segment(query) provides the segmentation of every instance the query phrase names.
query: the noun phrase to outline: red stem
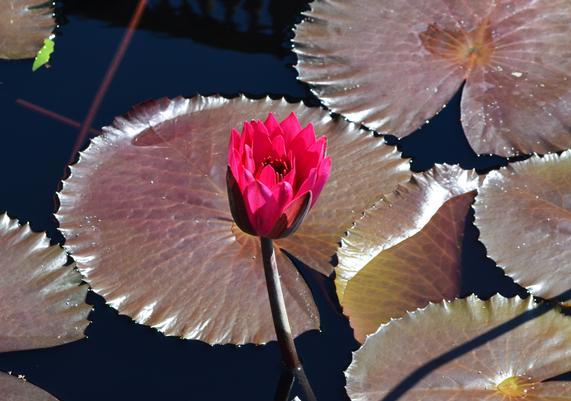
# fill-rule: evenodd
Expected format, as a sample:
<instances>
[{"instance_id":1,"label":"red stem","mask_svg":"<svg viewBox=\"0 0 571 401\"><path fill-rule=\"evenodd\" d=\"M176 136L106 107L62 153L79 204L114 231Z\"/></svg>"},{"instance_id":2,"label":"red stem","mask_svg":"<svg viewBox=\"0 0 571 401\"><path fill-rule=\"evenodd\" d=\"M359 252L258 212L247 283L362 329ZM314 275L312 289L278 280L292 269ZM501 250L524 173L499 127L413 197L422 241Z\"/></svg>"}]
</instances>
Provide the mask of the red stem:
<instances>
[{"instance_id":1,"label":"red stem","mask_svg":"<svg viewBox=\"0 0 571 401\"><path fill-rule=\"evenodd\" d=\"M87 115L81 126L78 136L72 151L69 164L73 161L77 152L81 147L86 138L90 128L95 118L96 114L99 109L105 95L115 75L129 45L142 16L146 6L146 0L140 0L128 25L127 29L117 50L114 56L101 84L91 105Z\"/></svg>"}]
</instances>

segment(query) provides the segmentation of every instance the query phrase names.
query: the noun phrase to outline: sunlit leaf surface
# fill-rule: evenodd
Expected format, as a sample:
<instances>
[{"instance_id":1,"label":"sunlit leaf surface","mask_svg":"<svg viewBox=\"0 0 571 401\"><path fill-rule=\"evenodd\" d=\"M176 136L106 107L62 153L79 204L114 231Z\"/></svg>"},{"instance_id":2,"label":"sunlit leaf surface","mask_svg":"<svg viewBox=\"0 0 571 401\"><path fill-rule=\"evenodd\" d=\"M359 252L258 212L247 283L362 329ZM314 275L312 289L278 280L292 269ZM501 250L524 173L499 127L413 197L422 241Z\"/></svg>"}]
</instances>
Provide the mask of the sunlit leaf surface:
<instances>
[{"instance_id":1,"label":"sunlit leaf surface","mask_svg":"<svg viewBox=\"0 0 571 401\"><path fill-rule=\"evenodd\" d=\"M318 135L327 135L329 153L333 160L332 175L317 204L295 236L277 244L325 274L333 271L329 261L343 232L363 209L410 176L408 164L395 149L384 144L382 140L341 119L333 120L321 109L269 99L255 101L242 98L199 97L192 99L160 100L139 106L125 118L120 118L99 137L95 138L65 182L60 196L61 206L58 217L68 247L94 291L104 296L109 304L141 323L152 326L167 334L217 343L264 343L275 338L257 239L241 233L233 224L228 206L225 182L229 131L249 119L264 119L271 110L281 120L294 111L303 125L312 122ZM278 260L290 319L295 335L319 327L319 318L310 292L301 276L279 249Z\"/></svg>"},{"instance_id":2,"label":"sunlit leaf surface","mask_svg":"<svg viewBox=\"0 0 571 401\"><path fill-rule=\"evenodd\" d=\"M454 298L459 295L460 283L461 247L467 213L474 198L478 177L474 172L463 170L456 166L439 165L429 172L415 175L410 182L399 187L396 192L384 197L361 218L342 240L342 245L338 252L339 264L336 270L336 285L339 298L345 313L349 317L357 339L363 341L366 335L375 332L380 324L401 316L407 311L426 306L428 302Z\"/></svg>"},{"instance_id":3,"label":"sunlit leaf surface","mask_svg":"<svg viewBox=\"0 0 571 401\"><path fill-rule=\"evenodd\" d=\"M91 307L84 303L88 286L81 285L81 275L72 268L75 266L65 266L68 257L60 246L50 246L49 241L44 234L32 232L28 226L21 226L3 214L0 219L0 352L4 352L55 346L83 338L83 332L88 324L87 317Z\"/></svg>"},{"instance_id":4,"label":"sunlit leaf surface","mask_svg":"<svg viewBox=\"0 0 571 401\"><path fill-rule=\"evenodd\" d=\"M537 295L546 298L556 298L571 290L571 151L567 151L559 156L555 154L539 157L535 156L525 161L511 164L505 168L489 173L485 180L475 203L476 224L480 231L480 238L486 247L489 255L515 281ZM568 293L564 302L571 306L571 297Z\"/></svg>"},{"instance_id":5,"label":"sunlit leaf surface","mask_svg":"<svg viewBox=\"0 0 571 401\"><path fill-rule=\"evenodd\" d=\"M477 153L493 153L506 156L533 152L544 153L571 147L571 5L568 0L469 0L417 0L403 1L381 0L323 0L312 2L306 18L296 29L295 50L299 56L298 68L301 79L312 85L314 91L327 106L352 120L384 133L402 137L408 135L441 110L465 81L462 103L462 123L470 144Z\"/></svg>"},{"instance_id":6,"label":"sunlit leaf surface","mask_svg":"<svg viewBox=\"0 0 571 401\"><path fill-rule=\"evenodd\" d=\"M531 297L524 300L517 298L507 299L498 295L487 301L482 301L473 296L466 299L431 305L381 327L376 333L368 337L362 348L355 353L352 363L346 372L348 393L352 401L380 401L407 378L409 384L400 388L408 390L397 399L403 401L571 401L571 382L546 381L571 370L571 318L555 310L539 308Z\"/></svg>"},{"instance_id":7,"label":"sunlit leaf surface","mask_svg":"<svg viewBox=\"0 0 571 401\"><path fill-rule=\"evenodd\" d=\"M49 37L55 27L55 21L53 17L53 12L50 1L42 0L0 0L0 58L9 59L17 59L34 58L44 44L44 40Z\"/></svg>"},{"instance_id":8,"label":"sunlit leaf surface","mask_svg":"<svg viewBox=\"0 0 571 401\"><path fill-rule=\"evenodd\" d=\"M0 396L3 401L56 401L58 400L46 392L31 384L22 379L6 374L0 372Z\"/></svg>"}]
</instances>

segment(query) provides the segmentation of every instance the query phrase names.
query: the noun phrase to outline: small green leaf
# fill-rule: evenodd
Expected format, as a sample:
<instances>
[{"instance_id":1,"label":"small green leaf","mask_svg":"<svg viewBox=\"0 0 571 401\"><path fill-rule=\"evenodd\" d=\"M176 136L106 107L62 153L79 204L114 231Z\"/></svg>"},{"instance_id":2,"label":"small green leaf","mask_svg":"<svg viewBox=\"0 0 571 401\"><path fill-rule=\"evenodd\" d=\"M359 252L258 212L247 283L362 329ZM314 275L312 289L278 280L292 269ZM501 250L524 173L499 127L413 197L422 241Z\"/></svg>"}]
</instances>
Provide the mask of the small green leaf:
<instances>
[{"instance_id":1,"label":"small green leaf","mask_svg":"<svg viewBox=\"0 0 571 401\"><path fill-rule=\"evenodd\" d=\"M42 48L38 52L35 58L32 69L34 71L38 70L41 67L49 62L51 55L54 51L55 44L53 40L53 35L44 40L44 44Z\"/></svg>"}]
</instances>

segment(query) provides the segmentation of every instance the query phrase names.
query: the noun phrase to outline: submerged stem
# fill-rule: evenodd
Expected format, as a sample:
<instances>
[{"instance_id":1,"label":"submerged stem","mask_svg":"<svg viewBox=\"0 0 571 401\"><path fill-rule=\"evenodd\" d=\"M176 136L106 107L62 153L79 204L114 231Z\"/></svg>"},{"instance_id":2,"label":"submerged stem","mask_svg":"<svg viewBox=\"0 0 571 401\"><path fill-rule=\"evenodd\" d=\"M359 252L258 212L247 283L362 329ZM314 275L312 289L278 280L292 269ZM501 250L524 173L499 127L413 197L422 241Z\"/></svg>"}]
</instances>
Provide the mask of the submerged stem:
<instances>
[{"instance_id":1,"label":"submerged stem","mask_svg":"<svg viewBox=\"0 0 571 401\"><path fill-rule=\"evenodd\" d=\"M268 292L274 325L279 346L281 350L283 360L287 367L298 379L301 386L306 396L306 401L317 401L298 356L295 346L288 318L276 260L274 247L271 239L260 237L264 269Z\"/></svg>"}]
</instances>

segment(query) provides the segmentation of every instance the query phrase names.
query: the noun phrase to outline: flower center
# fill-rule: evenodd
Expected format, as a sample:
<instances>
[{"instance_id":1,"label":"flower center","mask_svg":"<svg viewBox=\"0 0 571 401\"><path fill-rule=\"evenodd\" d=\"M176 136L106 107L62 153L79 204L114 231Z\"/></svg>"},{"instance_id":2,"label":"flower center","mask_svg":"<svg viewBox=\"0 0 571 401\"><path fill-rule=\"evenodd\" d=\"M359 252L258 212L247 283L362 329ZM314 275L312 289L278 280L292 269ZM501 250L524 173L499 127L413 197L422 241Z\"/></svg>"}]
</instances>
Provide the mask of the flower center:
<instances>
[{"instance_id":1,"label":"flower center","mask_svg":"<svg viewBox=\"0 0 571 401\"><path fill-rule=\"evenodd\" d=\"M275 158L268 156L263 160L262 164L265 168L265 166L270 165L274 170L276 174L276 182L282 181L285 176L291 169L291 164L288 158L283 157L279 158Z\"/></svg>"},{"instance_id":2,"label":"flower center","mask_svg":"<svg viewBox=\"0 0 571 401\"><path fill-rule=\"evenodd\" d=\"M506 396L510 399L525 399L527 396L529 391L533 391L535 383L531 382L531 378L527 378L518 376L513 376L508 378L507 378L497 385L497 390L501 393Z\"/></svg>"}]
</instances>

